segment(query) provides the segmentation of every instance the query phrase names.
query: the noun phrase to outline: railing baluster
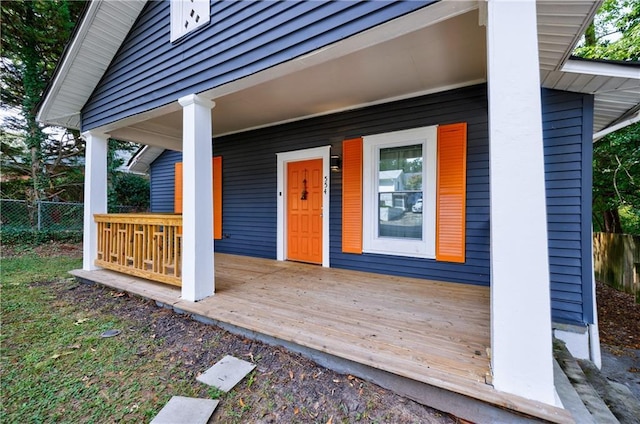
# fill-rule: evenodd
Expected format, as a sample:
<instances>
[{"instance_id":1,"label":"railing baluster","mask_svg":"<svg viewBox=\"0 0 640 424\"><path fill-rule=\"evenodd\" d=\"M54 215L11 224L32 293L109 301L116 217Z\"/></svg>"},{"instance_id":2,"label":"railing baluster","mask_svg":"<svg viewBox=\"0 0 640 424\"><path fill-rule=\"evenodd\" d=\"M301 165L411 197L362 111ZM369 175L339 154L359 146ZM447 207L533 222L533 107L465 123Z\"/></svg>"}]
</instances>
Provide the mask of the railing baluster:
<instances>
[{"instance_id":1,"label":"railing baluster","mask_svg":"<svg viewBox=\"0 0 640 424\"><path fill-rule=\"evenodd\" d=\"M181 264L182 240L181 235L182 219L181 215L167 214L96 214L94 218L97 224L98 234L98 251L95 260L96 265L104 268L174 285L181 286Z\"/></svg>"}]
</instances>

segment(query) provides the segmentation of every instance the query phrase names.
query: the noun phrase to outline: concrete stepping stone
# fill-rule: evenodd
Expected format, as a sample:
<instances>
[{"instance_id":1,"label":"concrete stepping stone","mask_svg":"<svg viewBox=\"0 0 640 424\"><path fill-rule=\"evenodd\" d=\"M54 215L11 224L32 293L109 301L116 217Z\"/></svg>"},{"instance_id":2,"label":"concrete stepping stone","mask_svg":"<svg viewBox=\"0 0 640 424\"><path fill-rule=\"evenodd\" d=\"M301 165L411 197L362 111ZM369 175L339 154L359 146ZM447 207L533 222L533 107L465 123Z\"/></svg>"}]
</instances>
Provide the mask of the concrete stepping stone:
<instances>
[{"instance_id":1,"label":"concrete stepping stone","mask_svg":"<svg viewBox=\"0 0 640 424\"><path fill-rule=\"evenodd\" d=\"M193 398L178 396L173 396L152 421L151 424L175 424L179 423L200 424L207 424L218 404L219 400Z\"/></svg>"},{"instance_id":2,"label":"concrete stepping stone","mask_svg":"<svg viewBox=\"0 0 640 424\"><path fill-rule=\"evenodd\" d=\"M246 361L227 355L213 366L196 378L198 381L217 388L225 392L229 391L249 373L256 367L256 365Z\"/></svg>"}]
</instances>

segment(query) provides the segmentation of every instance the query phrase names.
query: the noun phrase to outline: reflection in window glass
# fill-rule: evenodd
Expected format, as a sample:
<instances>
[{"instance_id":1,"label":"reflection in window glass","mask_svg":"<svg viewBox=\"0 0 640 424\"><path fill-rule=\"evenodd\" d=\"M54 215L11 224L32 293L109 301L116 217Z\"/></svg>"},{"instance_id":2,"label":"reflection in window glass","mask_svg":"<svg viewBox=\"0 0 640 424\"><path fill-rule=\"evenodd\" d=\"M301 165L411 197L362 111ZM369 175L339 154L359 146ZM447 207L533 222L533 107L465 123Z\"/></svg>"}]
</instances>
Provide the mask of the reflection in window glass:
<instances>
[{"instance_id":1,"label":"reflection in window glass","mask_svg":"<svg viewBox=\"0 0 640 424\"><path fill-rule=\"evenodd\" d=\"M422 144L388 148L381 148L379 152L378 175L378 202L379 206L378 223L378 236L395 238L422 239L422 231L423 169Z\"/></svg>"}]
</instances>

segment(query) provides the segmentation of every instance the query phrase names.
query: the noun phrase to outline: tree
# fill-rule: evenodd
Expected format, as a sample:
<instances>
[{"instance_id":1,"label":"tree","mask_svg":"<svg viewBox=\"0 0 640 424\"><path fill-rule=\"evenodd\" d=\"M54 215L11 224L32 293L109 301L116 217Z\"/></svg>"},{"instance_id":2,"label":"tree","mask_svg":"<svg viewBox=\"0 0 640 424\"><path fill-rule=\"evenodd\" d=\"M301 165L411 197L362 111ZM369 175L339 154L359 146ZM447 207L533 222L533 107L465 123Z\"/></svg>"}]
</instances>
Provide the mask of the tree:
<instances>
[{"instance_id":1,"label":"tree","mask_svg":"<svg viewBox=\"0 0 640 424\"><path fill-rule=\"evenodd\" d=\"M120 169L125 162L122 154L126 152L133 153L138 149L138 144L109 139L108 148L107 166L109 179L108 184L108 207L110 213L120 212L117 207L123 205L133 207L135 212L148 210L150 201L150 187L149 180L145 177L125 172L121 172Z\"/></svg>"},{"instance_id":2,"label":"tree","mask_svg":"<svg viewBox=\"0 0 640 424\"><path fill-rule=\"evenodd\" d=\"M627 232L638 232L639 228L633 228L634 217L640 217L640 122L606 136L594 145L594 176L593 180L594 222L601 231L616 233ZM620 214L621 208L627 215L628 225L621 219Z\"/></svg>"},{"instance_id":3,"label":"tree","mask_svg":"<svg viewBox=\"0 0 640 424\"><path fill-rule=\"evenodd\" d=\"M42 198L58 196L62 187L55 187L69 161L83 154L84 145L77 131L48 131L36 121L36 114L42 95L69 38L75 23L84 7L84 1L48 0L27 1L0 1L2 54L0 63L2 108L18 112L18 116L5 119L2 140L3 166L11 162L11 169L16 172L20 171L30 177L30 186L26 191L26 198L32 205ZM21 137L26 150L21 151L15 143L8 144L8 134Z\"/></svg>"},{"instance_id":4,"label":"tree","mask_svg":"<svg viewBox=\"0 0 640 424\"><path fill-rule=\"evenodd\" d=\"M574 51L574 55L585 58L628 61L640 61L640 0L605 0L596 15L594 19L585 32L585 38L579 47Z\"/></svg>"},{"instance_id":5,"label":"tree","mask_svg":"<svg viewBox=\"0 0 640 424\"><path fill-rule=\"evenodd\" d=\"M593 215L595 230L618 233L623 232L640 234L640 122L605 136L594 144L593 157ZM585 38L579 47L574 51L575 55L586 58L625 61L640 61L640 0L605 0L585 34Z\"/></svg>"},{"instance_id":6,"label":"tree","mask_svg":"<svg viewBox=\"0 0 640 424\"><path fill-rule=\"evenodd\" d=\"M118 173L112 178L108 200L110 212L120 212L116 206L125 205L131 207L135 212L148 211L150 200L150 187L149 180L143 176L130 173Z\"/></svg>"},{"instance_id":7,"label":"tree","mask_svg":"<svg viewBox=\"0 0 640 424\"><path fill-rule=\"evenodd\" d=\"M73 28L85 5L84 1L66 0L0 1L2 33L2 54L0 63L2 108L14 112L5 120L0 136L0 162L5 176L10 175L2 182L1 191L6 196L26 198L33 212L37 201L44 199L57 199L69 201L82 201L83 191L84 142L77 131L42 126L36 122L36 113L47 84L52 77L57 63L72 33ZM113 186L129 186L119 181L127 181L129 177L119 175L118 168L124 163L118 152L135 150L136 146L130 143L110 139L108 160L110 192L114 191ZM142 187L142 196L150 196L139 181L137 187ZM145 201L138 199L139 207L143 207Z\"/></svg>"}]
</instances>

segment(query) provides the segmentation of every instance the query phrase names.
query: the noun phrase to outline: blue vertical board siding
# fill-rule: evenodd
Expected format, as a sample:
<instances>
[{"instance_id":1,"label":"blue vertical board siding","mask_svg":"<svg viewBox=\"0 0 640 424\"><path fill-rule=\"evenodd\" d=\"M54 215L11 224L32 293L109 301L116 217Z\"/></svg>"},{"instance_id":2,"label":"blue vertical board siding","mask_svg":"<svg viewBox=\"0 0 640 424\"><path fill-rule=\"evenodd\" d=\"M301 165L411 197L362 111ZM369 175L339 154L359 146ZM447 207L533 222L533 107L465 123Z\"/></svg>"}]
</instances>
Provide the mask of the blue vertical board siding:
<instances>
[{"instance_id":1,"label":"blue vertical board siding","mask_svg":"<svg viewBox=\"0 0 640 424\"><path fill-rule=\"evenodd\" d=\"M466 226L466 262L462 264L439 262L434 260L373 254L356 255L343 253L341 246L342 224L342 182L340 173L331 173L330 224L330 262L333 267L395 275L482 285L490 284L490 227L489 152L486 84L440 93L216 138L213 143L215 155L223 155L223 239L215 241L215 249L220 252L276 259L276 208L277 162L276 153L329 145L334 153L341 153L342 140L357 137L424 126L460 122L468 122ZM549 251L553 320L577 324L591 322L590 193L590 97L577 94L543 90L543 120L549 237ZM173 210L173 164L181 159L181 153L165 151L151 166L152 184L152 209L159 212ZM164 179L156 184L155 177Z\"/></svg>"},{"instance_id":2,"label":"blue vertical board siding","mask_svg":"<svg viewBox=\"0 0 640 424\"><path fill-rule=\"evenodd\" d=\"M431 4L435 0L391 1L329 1L325 0L303 1L211 1L211 22L174 43L170 43L170 2L166 0L148 2L98 85L82 111L82 127L84 131L168 104L185 95L201 92L247 76L321 48Z\"/></svg>"},{"instance_id":3,"label":"blue vertical board siding","mask_svg":"<svg viewBox=\"0 0 640 424\"><path fill-rule=\"evenodd\" d=\"M578 324L593 323L592 292L591 221L592 151L593 97L588 95L543 89L542 94L543 132L545 160L545 174L549 236L549 256L552 308L554 321Z\"/></svg>"}]
</instances>

